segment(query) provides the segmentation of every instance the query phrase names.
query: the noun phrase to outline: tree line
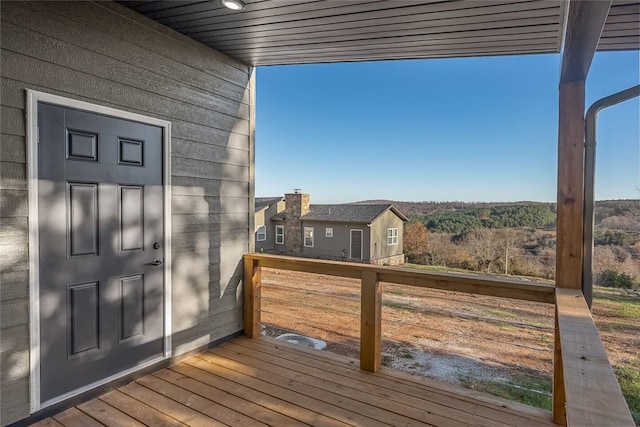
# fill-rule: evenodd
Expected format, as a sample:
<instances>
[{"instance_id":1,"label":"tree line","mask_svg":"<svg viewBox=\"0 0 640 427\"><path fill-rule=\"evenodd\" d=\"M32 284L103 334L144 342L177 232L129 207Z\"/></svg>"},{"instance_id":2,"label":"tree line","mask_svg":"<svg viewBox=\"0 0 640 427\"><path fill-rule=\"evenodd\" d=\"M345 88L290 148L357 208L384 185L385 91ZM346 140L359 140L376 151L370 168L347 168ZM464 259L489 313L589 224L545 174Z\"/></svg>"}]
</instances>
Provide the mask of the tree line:
<instances>
[{"instance_id":1,"label":"tree line","mask_svg":"<svg viewBox=\"0 0 640 427\"><path fill-rule=\"evenodd\" d=\"M548 205L513 205L511 206L496 206L485 208L479 208L437 213L430 215L412 217L413 221L422 221L430 232L461 234L480 228L519 228L523 227L534 228L555 227L556 215Z\"/></svg>"},{"instance_id":2,"label":"tree line","mask_svg":"<svg viewBox=\"0 0 640 427\"><path fill-rule=\"evenodd\" d=\"M405 227L403 240L405 253L410 263L449 267L494 274L510 274L554 279L555 273L556 242L555 227L556 214L550 206L542 204L488 206L423 215L413 215ZM593 262L596 283L605 286L640 288L640 213L639 204L632 201L624 205L606 201L598 215L596 211L596 228L594 234L595 248Z\"/></svg>"}]
</instances>

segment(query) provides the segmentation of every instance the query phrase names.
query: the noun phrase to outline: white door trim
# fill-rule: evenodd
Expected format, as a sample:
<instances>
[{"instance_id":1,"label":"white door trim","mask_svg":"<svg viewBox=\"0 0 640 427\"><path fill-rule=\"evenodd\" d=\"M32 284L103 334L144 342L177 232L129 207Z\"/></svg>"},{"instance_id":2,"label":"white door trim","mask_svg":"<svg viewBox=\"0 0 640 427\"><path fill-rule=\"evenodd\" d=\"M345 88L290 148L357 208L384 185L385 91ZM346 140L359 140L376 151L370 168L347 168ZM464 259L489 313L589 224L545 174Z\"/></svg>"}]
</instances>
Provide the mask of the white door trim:
<instances>
[{"instance_id":1,"label":"white door trim","mask_svg":"<svg viewBox=\"0 0 640 427\"><path fill-rule=\"evenodd\" d=\"M350 258L353 259L358 259L362 260L363 258L364 235L364 234L362 229L350 229L349 233L350 235ZM360 249L360 254L359 258L357 258L353 257L352 248L353 250L352 241L353 231L359 231L360 233L361 238Z\"/></svg>"},{"instance_id":2,"label":"white door trim","mask_svg":"<svg viewBox=\"0 0 640 427\"><path fill-rule=\"evenodd\" d=\"M43 408L136 371L157 362L171 357L171 183L171 123L167 121L37 91L27 89L27 109L26 113L27 133L27 163L29 226L29 266L30 366L30 412L34 413ZM163 175L164 219L164 287L165 291L164 302L165 311L164 316L164 355L154 360L104 379L46 402L40 402L40 336L39 267L38 194L38 102L47 103L142 123L163 128Z\"/></svg>"}]
</instances>

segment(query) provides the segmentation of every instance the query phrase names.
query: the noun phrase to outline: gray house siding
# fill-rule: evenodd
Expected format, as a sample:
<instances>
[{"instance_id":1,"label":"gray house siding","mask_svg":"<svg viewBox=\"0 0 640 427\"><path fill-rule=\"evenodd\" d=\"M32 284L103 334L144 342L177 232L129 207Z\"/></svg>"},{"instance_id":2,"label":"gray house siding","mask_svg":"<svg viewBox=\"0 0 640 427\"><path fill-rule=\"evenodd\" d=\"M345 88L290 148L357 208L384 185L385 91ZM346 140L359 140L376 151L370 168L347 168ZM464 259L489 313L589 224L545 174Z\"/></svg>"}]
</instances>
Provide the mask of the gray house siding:
<instances>
[{"instance_id":1,"label":"gray house siding","mask_svg":"<svg viewBox=\"0 0 640 427\"><path fill-rule=\"evenodd\" d=\"M241 255L249 249L249 193L252 95L249 90L251 75L248 67L114 3L74 2L0 2L1 44L0 245L0 337L0 408L0 424L5 425L29 415L29 331L27 203L25 117L25 92L27 88L167 120L172 123L172 220L173 354L177 355L242 330Z\"/></svg>"},{"instance_id":2,"label":"gray house siding","mask_svg":"<svg viewBox=\"0 0 640 427\"><path fill-rule=\"evenodd\" d=\"M255 216L256 220L255 227L257 237L257 230L259 225L266 225L266 241L258 241L256 236L256 252L273 252L276 248L276 246L284 246L275 244L275 223L270 219L278 213L284 210L284 201L280 201L269 206L265 209L256 212Z\"/></svg>"},{"instance_id":3,"label":"gray house siding","mask_svg":"<svg viewBox=\"0 0 640 427\"><path fill-rule=\"evenodd\" d=\"M311 257L345 260L350 260L350 232L352 229L363 230L363 235L362 251L363 253L362 260L369 260L371 243L369 227L365 224L361 223L338 223L307 221L303 221L303 232L305 227L314 227L314 247L303 247L303 255ZM333 237L326 237L326 227L333 228ZM344 249L345 257L340 256Z\"/></svg>"},{"instance_id":4,"label":"gray house siding","mask_svg":"<svg viewBox=\"0 0 640 427\"><path fill-rule=\"evenodd\" d=\"M256 210L255 215L254 229L255 248L256 252L262 252L270 249L270 247L268 239L264 241L258 241L258 229L262 226L266 226L265 221L265 213L266 209Z\"/></svg>"},{"instance_id":5,"label":"gray house siding","mask_svg":"<svg viewBox=\"0 0 640 427\"><path fill-rule=\"evenodd\" d=\"M402 220L390 210L387 210L372 224L371 231L373 237L372 242L381 242L375 247L369 247L375 259L384 258L402 254L403 252L403 243L402 239L403 235L403 228L404 224ZM387 245L387 230L390 228L398 228L398 245Z\"/></svg>"},{"instance_id":6,"label":"gray house siding","mask_svg":"<svg viewBox=\"0 0 640 427\"><path fill-rule=\"evenodd\" d=\"M273 247L271 251L272 253L281 254L285 254L286 252L285 248L285 244L277 244L275 243L275 239L276 227L279 226L283 227L283 231L284 229L284 221L280 220L274 220L270 221L272 223L273 235ZM284 234L284 238L285 240L289 237L285 230Z\"/></svg>"}]
</instances>

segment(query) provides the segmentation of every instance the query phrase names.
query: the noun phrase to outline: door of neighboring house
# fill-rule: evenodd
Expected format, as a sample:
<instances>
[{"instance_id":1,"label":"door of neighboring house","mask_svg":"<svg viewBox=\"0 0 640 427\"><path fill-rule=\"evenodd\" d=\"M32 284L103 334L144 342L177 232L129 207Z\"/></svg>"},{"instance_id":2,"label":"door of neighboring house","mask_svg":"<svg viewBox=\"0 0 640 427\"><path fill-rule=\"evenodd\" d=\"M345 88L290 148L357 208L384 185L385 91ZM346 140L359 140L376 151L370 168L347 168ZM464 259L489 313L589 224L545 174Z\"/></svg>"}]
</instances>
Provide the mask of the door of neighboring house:
<instances>
[{"instance_id":1,"label":"door of neighboring house","mask_svg":"<svg viewBox=\"0 0 640 427\"><path fill-rule=\"evenodd\" d=\"M359 230L352 229L350 232L350 259L362 259L362 241L363 231Z\"/></svg>"},{"instance_id":2,"label":"door of neighboring house","mask_svg":"<svg viewBox=\"0 0 640 427\"><path fill-rule=\"evenodd\" d=\"M162 264L164 259L163 162L163 129L158 127L38 102L39 145L38 150L38 193L40 356L40 402L56 400L164 355L164 277Z\"/></svg>"}]
</instances>

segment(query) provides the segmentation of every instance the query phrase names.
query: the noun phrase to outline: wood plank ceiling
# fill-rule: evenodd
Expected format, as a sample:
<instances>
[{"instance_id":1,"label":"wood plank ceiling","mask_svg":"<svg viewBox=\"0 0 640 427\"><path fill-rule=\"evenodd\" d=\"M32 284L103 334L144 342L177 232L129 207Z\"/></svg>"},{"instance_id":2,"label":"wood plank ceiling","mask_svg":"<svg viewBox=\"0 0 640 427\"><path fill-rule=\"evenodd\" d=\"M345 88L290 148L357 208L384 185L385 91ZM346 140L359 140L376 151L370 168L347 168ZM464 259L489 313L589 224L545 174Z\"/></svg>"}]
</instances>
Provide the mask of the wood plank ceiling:
<instances>
[{"instance_id":1,"label":"wood plank ceiling","mask_svg":"<svg viewBox=\"0 0 640 427\"><path fill-rule=\"evenodd\" d=\"M401 59L440 58L547 53L560 52L566 2L559 0L244 0L246 7L241 11L232 11L222 6L219 0L205 1L119 1L128 7L242 62L254 66ZM627 50L640 48L640 1L614 0L600 43L599 50Z\"/></svg>"}]
</instances>

